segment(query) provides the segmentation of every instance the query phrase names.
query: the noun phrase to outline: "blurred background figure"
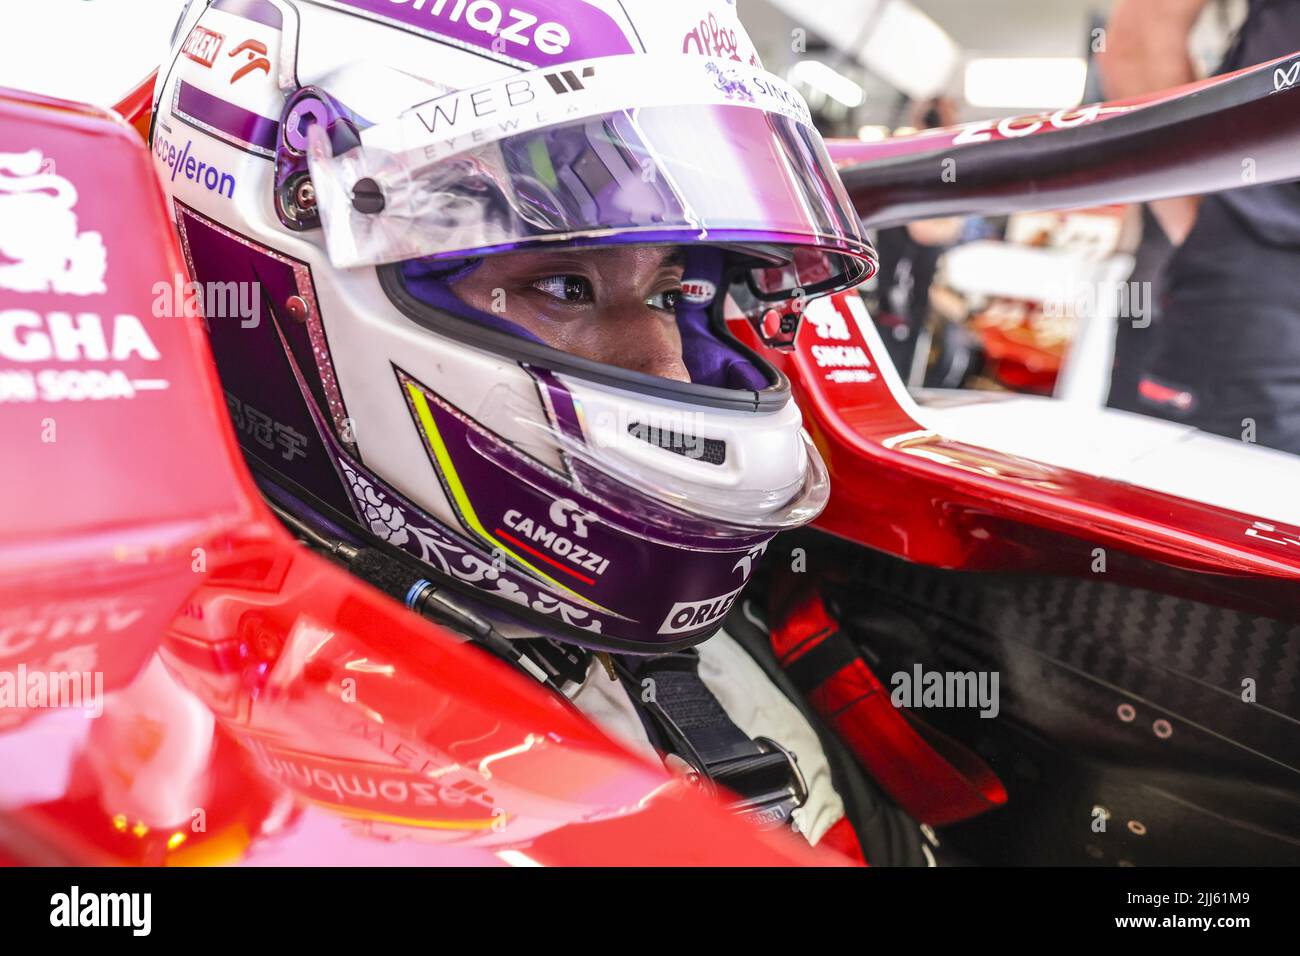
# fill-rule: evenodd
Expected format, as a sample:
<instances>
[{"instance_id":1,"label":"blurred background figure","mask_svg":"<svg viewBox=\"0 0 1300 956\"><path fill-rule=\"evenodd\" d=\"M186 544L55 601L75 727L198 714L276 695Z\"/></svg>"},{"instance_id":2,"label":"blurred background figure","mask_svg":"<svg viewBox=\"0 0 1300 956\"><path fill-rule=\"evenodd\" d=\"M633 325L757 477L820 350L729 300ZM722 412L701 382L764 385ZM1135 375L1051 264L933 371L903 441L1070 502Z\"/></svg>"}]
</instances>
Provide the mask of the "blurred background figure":
<instances>
[{"instance_id":1,"label":"blurred background figure","mask_svg":"<svg viewBox=\"0 0 1300 956\"><path fill-rule=\"evenodd\" d=\"M908 381L926 379L930 337L928 326L931 310L931 292L942 253L960 242L992 237L1000 231L981 217L951 217L913 222L905 226L880 230L874 242L881 259L870 310L896 367ZM913 105L911 123L916 131L956 125L958 114L956 104L948 96L937 96ZM968 364L960 361L937 372L939 384L960 385ZM973 345L957 327L947 326L953 339L944 351L948 353L968 354ZM944 379L956 376L950 383Z\"/></svg>"},{"instance_id":2,"label":"blurred background figure","mask_svg":"<svg viewBox=\"0 0 1300 956\"><path fill-rule=\"evenodd\" d=\"M1163 313L1151 336L1129 335L1129 344L1150 340L1137 383L1137 407L1150 414L1190 424L1207 431L1300 454L1300 273L1295 256L1300 249L1300 183L1245 188L1211 196L1177 198L1150 204L1151 213L1175 249L1164 272ZM1107 97L1124 100L1198 79L1188 41L1210 0L1116 0L1108 26L1106 50L1099 59ZM1295 0L1250 0L1246 15L1217 72L1237 70L1300 50L1300 3ZM1250 182L1250 157L1242 157L1244 182ZM1122 364L1126 345L1122 336L1118 347Z\"/></svg>"},{"instance_id":3,"label":"blurred background figure","mask_svg":"<svg viewBox=\"0 0 1300 956\"><path fill-rule=\"evenodd\" d=\"M962 217L921 221L882 231L874 238L882 260L878 276L860 289L895 367L912 390L970 389L1017 392L1105 404L1118 317L1102 310L1073 309L1078 291L1128 279L1140 226L1138 210L1113 205L1100 209L994 218ZM768 66L785 73L806 97L823 134L875 142L937 127L991 124L1004 117L1069 109L1102 96L1094 65L1112 0L1002 0L977 5L961 0L866 0L850 9L813 7L790 0L745 0L740 9L754 33L768 42L760 52ZM1087 301L1104 303L1106 296L1091 295Z\"/></svg>"}]
</instances>

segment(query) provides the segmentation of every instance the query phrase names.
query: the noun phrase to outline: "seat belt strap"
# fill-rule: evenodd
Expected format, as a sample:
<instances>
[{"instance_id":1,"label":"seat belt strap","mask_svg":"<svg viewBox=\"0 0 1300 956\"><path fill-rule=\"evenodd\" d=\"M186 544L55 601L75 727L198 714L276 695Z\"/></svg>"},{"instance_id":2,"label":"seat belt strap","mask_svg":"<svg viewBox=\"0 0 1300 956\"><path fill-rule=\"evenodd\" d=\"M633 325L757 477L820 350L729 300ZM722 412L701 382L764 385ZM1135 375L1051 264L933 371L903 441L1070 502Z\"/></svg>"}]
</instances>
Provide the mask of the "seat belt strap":
<instances>
[{"instance_id":1,"label":"seat belt strap","mask_svg":"<svg viewBox=\"0 0 1300 956\"><path fill-rule=\"evenodd\" d=\"M616 669L659 750L681 757L698 775L698 782L730 792L730 798L723 796L730 809L765 830L788 826L793 812L807 801L808 790L793 754L767 737L752 739L735 724L698 674L699 653L692 650L656 657L615 657Z\"/></svg>"}]
</instances>

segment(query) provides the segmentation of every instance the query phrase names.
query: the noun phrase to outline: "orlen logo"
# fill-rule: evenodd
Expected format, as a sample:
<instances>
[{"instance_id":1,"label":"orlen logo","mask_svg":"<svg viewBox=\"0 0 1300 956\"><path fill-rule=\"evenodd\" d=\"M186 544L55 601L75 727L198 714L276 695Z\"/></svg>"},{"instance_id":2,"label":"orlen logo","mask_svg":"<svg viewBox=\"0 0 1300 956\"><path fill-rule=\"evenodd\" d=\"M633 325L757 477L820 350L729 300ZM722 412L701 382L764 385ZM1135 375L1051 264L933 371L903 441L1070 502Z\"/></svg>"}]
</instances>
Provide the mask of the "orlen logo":
<instances>
[{"instance_id":1,"label":"orlen logo","mask_svg":"<svg viewBox=\"0 0 1300 956\"><path fill-rule=\"evenodd\" d=\"M183 55L207 68L212 67L224 41L223 35L196 25L190 33L182 47Z\"/></svg>"},{"instance_id":2,"label":"orlen logo","mask_svg":"<svg viewBox=\"0 0 1300 956\"><path fill-rule=\"evenodd\" d=\"M680 602L673 605L658 631L660 635L676 634L700 629L724 618L743 589L742 588L724 595L698 602Z\"/></svg>"}]
</instances>

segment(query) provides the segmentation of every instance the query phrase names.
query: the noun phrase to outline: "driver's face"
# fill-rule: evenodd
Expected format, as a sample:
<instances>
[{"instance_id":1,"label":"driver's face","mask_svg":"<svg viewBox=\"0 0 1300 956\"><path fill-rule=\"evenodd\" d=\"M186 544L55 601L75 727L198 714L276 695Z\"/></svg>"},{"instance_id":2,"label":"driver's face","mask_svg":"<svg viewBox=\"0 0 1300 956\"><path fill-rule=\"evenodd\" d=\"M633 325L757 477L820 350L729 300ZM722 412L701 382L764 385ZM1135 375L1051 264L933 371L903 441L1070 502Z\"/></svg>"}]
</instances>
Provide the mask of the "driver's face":
<instances>
[{"instance_id":1,"label":"driver's face","mask_svg":"<svg viewBox=\"0 0 1300 956\"><path fill-rule=\"evenodd\" d=\"M504 310L506 317L553 347L582 358L656 376L689 382L675 310L684 271L679 251L661 246L633 246L611 248L524 252L486 257L476 270L454 284L454 290L464 303L485 312Z\"/></svg>"}]
</instances>

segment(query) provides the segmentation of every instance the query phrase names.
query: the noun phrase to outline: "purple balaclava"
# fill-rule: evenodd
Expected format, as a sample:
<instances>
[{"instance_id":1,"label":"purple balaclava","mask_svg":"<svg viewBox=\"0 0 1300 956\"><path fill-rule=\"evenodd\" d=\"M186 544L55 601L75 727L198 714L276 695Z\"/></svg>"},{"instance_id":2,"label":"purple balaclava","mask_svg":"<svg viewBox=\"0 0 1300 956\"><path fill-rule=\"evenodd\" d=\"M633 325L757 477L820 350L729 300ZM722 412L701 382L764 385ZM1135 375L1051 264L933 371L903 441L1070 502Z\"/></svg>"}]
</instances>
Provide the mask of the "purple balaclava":
<instances>
[{"instance_id":1,"label":"purple balaclava","mask_svg":"<svg viewBox=\"0 0 1300 956\"><path fill-rule=\"evenodd\" d=\"M688 293L681 296L677 308L677 320L681 337L684 362L693 383L723 388L761 390L769 386L767 376L732 344L721 339L712 327L710 315L715 297L688 294L689 290L720 289L724 267L724 252L708 247L694 247L686 251L683 284ZM407 291L427 305L494 330L506 333L530 342L546 345L540 338L502 315L474 309L459 298L454 291L455 283L475 270L483 259L458 262L412 260L403 264L402 273Z\"/></svg>"}]
</instances>

